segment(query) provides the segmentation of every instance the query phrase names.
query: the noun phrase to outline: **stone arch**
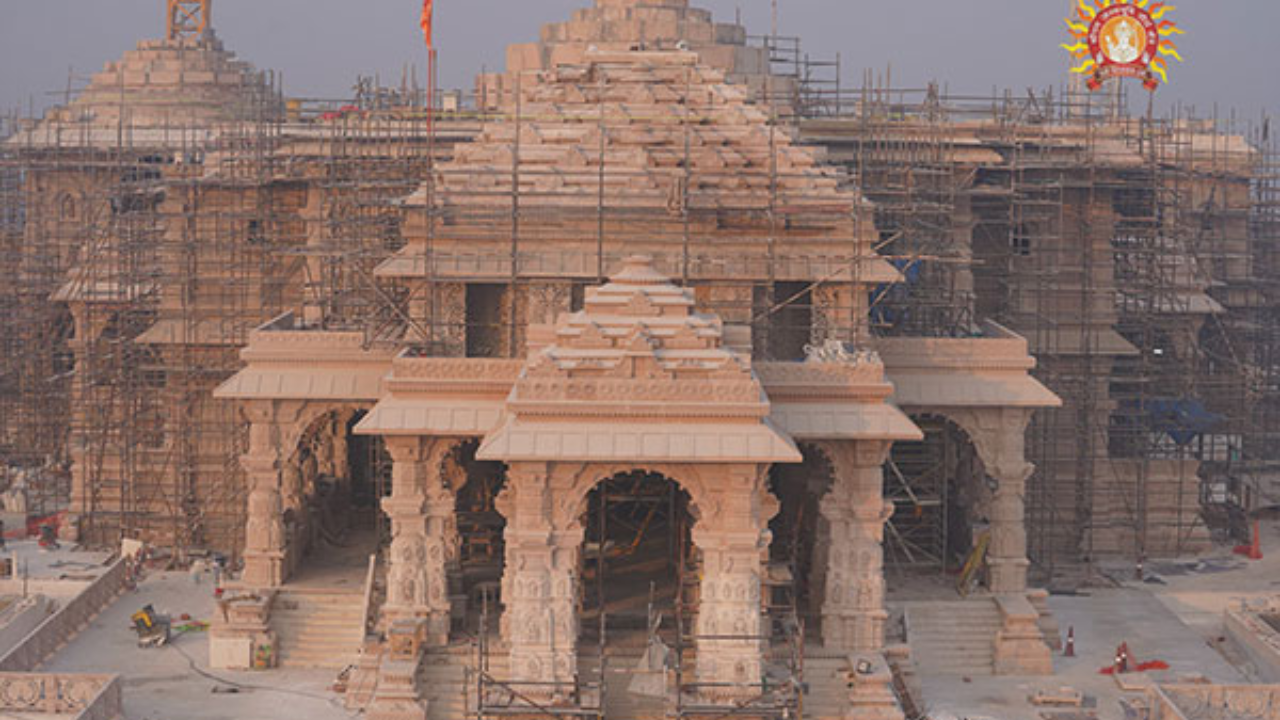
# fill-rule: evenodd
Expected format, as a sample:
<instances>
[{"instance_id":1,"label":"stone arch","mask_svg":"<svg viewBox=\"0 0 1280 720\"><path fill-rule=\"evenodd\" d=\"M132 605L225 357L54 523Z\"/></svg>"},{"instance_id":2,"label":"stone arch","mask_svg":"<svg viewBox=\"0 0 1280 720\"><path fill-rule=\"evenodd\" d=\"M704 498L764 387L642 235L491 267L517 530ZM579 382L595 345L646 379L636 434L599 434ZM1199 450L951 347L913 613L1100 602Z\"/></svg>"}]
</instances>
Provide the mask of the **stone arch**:
<instances>
[{"instance_id":1,"label":"stone arch","mask_svg":"<svg viewBox=\"0 0 1280 720\"><path fill-rule=\"evenodd\" d=\"M1034 409L1006 407L991 407L986 408L947 408L931 410L928 414L945 418L963 430L976 449L987 473L998 480L1006 478L1019 477L1024 481L1034 469L1025 459L1025 434Z\"/></svg>"},{"instance_id":2,"label":"stone arch","mask_svg":"<svg viewBox=\"0 0 1280 720\"><path fill-rule=\"evenodd\" d=\"M785 599L792 601L797 613L806 618L810 628L817 630L819 625L813 620L819 616L825 590L825 578L830 536L830 529L820 507L833 489L835 478L834 464L827 449L817 442L798 442L798 447L804 459L801 464L776 464L769 471L769 491L778 500L779 511L768 523L772 537L769 550L769 563L774 566L785 565L791 579L791 586ZM770 592L783 593L785 589L779 588Z\"/></svg>"},{"instance_id":3,"label":"stone arch","mask_svg":"<svg viewBox=\"0 0 1280 720\"><path fill-rule=\"evenodd\" d=\"M898 570L931 570L954 569L956 563L967 554L973 543L975 527L989 523L992 488L976 444L966 428L942 412L909 412L912 421L924 432L920 440L894 443L884 469L884 496L894 509L889 521L893 525L885 540L886 564Z\"/></svg>"},{"instance_id":4,"label":"stone arch","mask_svg":"<svg viewBox=\"0 0 1280 720\"><path fill-rule=\"evenodd\" d=\"M1028 565L1025 499L1027 482L1035 468L1025 457L1026 431L1035 409L1018 407L950 408L941 413L964 429L976 448L991 489L990 517L992 538L988 558L991 590L997 593L1020 593L1026 590L1026 572Z\"/></svg>"},{"instance_id":5,"label":"stone arch","mask_svg":"<svg viewBox=\"0 0 1280 720\"><path fill-rule=\"evenodd\" d=\"M689 511L696 523L702 519L704 510L718 507L718 502L713 496L714 492L704 480L703 475L695 464L636 463L616 463L600 464L592 463L582 465L572 471L561 503L554 518L558 528L566 529L576 527L587 508L589 495L597 487L606 481L619 475L638 472L659 475L669 480L690 496Z\"/></svg>"},{"instance_id":6,"label":"stone arch","mask_svg":"<svg viewBox=\"0 0 1280 720\"><path fill-rule=\"evenodd\" d=\"M287 460L294 454L305 437L319 428L320 423L334 415L349 413L353 415L367 410L371 407L368 403L347 402L303 402L294 417L282 430L280 451L282 459Z\"/></svg>"},{"instance_id":7,"label":"stone arch","mask_svg":"<svg viewBox=\"0 0 1280 720\"><path fill-rule=\"evenodd\" d=\"M677 478L653 469L626 468L602 476L576 506L579 512L578 529L566 534L580 538L576 560L580 561L581 579L578 588L582 612L600 613L601 608L622 602L626 608L610 610L614 618L629 616L636 622L646 606L633 602L649 591L655 608L666 616L666 629L670 629L682 585L687 585L684 572L694 552L693 528L698 522L690 492ZM590 634L599 627L588 622L584 629Z\"/></svg>"}]
</instances>

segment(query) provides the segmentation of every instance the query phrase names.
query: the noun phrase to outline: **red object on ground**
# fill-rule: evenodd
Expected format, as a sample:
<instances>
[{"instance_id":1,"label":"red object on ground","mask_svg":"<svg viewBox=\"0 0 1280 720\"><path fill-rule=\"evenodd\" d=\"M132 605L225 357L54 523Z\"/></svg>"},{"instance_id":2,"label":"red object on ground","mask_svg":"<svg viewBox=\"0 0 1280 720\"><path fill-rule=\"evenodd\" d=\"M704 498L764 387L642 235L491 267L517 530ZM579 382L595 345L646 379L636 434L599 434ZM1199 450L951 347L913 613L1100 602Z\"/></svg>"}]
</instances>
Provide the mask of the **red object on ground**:
<instances>
[{"instance_id":1,"label":"red object on ground","mask_svg":"<svg viewBox=\"0 0 1280 720\"><path fill-rule=\"evenodd\" d=\"M1261 550L1261 541L1260 520L1255 520L1253 527L1253 539L1251 544L1238 546L1234 547L1234 553L1240 555L1244 556L1251 560L1259 560L1263 559L1263 554Z\"/></svg>"},{"instance_id":2,"label":"red object on ground","mask_svg":"<svg viewBox=\"0 0 1280 720\"><path fill-rule=\"evenodd\" d=\"M1127 642L1122 642L1116 650L1113 667L1117 673L1124 673L1129 671L1130 652L1127 646Z\"/></svg>"},{"instance_id":3,"label":"red object on ground","mask_svg":"<svg viewBox=\"0 0 1280 720\"><path fill-rule=\"evenodd\" d=\"M1153 660L1138 665L1130 672L1136 672L1140 673L1144 672L1164 670L1167 670L1171 667L1166 663L1159 660ZM1111 675L1115 674L1116 668L1115 665L1103 668L1098 672L1103 675Z\"/></svg>"},{"instance_id":4,"label":"red object on ground","mask_svg":"<svg viewBox=\"0 0 1280 720\"><path fill-rule=\"evenodd\" d=\"M26 524L26 537L39 536L41 526L48 525L52 527L55 533L59 531L66 512L60 512L54 514L42 517L28 517Z\"/></svg>"},{"instance_id":5,"label":"red object on ground","mask_svg":"<svg viewBox=\"0 0 1280 720\"><path fill-rule=\"evenodd\" d=\"M1074 627L1070 626L1068 631L1063 654L1066 657L1075 657L1075 642Z\"/></svg>"}]
</instances>

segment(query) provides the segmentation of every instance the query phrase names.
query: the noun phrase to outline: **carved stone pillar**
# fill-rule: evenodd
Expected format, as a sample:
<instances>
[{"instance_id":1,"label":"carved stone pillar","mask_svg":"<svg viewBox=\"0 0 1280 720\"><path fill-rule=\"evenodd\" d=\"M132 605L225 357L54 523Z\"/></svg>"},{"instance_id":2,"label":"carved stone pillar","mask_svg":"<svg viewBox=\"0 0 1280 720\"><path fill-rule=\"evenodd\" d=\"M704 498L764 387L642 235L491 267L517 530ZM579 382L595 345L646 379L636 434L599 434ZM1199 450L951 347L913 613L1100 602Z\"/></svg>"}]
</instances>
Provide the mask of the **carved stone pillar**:
<instances>
[{"instance_id":1,"label":"carved stone pillar","mask_svg":"<svg viewBox=\"0 0 1280 720\"><path fill-rule=\"evenodd\" d=\"M766 466L745 465L704 470L704 486L717 489L708 498L698 498L698 521L692 531L692 539L701 556L702 572L699 607L696 621L697 679L705 696L712 701L736 700L757 693L763 675L762 656L766 643L761 601L762 560L771 540L768 522L779 509L778 501L768 492L765 482ZM714 472L723 472L722 477L708 477Z\"/></svg>"},{"instance_id":2,"label":"carved stone pillar","mask_svg":"<svg viewBox=\"0 0 1280 720\"><path fill-rule=\"evenodd\" d=\"M1026 483L1035 468L1025 460L1025 435L1033 410L1017 408L974 409L957 415L957 419L971 436L988 475L997 482L991 512L991 545L988 558L990 590L995 594L1024 594L1027 589L1027 536L1025 526L1025 503Z\"/></svg>"},{"instance_id":3,"label":"carved stone pillar","mask_svg":"<svg viewBox=\"0 0 1280 720\"><path fill-rule=\"evenodd\" d=\"M452 492L444 486L440 472L440 463L450 446L448 441L397 437L387 439L386 444L393 461L392 495L382 500L382 506L390 521L392 538L389 556L387 601L383 610L383 623L388 626L397 621L413 620L425 623L425 641L432 644L447 644L450 625L450 609L446 571L447 549L446 528L454 511Z\"/></svg>"},{"instance_id":4,"label":"carved stone pillar","mask_svg":"<svg viewBox=\"0 0 1280 720\"><path fill-rule=\"evenodd\" d=\"M1032 466L1025 465L1018 469L1010 468L998 469L992 474L997 483L991 514L992 541L989 558L990 590L995 594L1025 594L1027 587L1027 571L1030 564L1027 555L1027 535L1025 527L1025 502L1026 482L1033 470Z\"/></svg>"},{"instance_id":5,"label":"carved stone pillar","mask_svg":"<svg viewBox=\"0 0 1280 720\"><path fill-rule=\"evenodd\" d=\"M510 671L513 682L529 683L525 695L552 702L564 700L573 689L577 668L578 618L577 614L578 558L584 532L576 518L566 519L558 529L553 516L553 495L550 482L550 470L545 463L514 463L509 467L507 484L495 503L507 521L505 533L506 561L502 586L502 599L505 606L502 629L510 647Z\"/></svg>"},{"instance_id":6,"label":"carved stone pillar","mask_svg":"<svg viewBox=\"0 0 1280 720\"><path fill-rule=\"evenodd\" d=\"M888 615L884 606L885 584L883 574L883 537L885 524L893 512L893 504L883 498L883 468L891 444L885 442L832 442L823 445L831 460L834 476L831 490L821 504L821 512L829 527L830 535L822 617L824 645L862 654L878 652L884 646L884 628Z\"/></svg>"},{"instance_id":7,"label":"carved stone pillar","mask_svg":"<svg viewBox=\"0 0 1280 720\"><path fill-rule=\"evenodd\" d=\"M280 460L284 438L278 408L272 402L253 402L243 410L250 423L248 452L241 457L241 464L245 471L249 491L246 530L245 568L242 579L250 587L265 588L279 587L285 580L286 543L281 492Z\"/></svg>"}]
</instances>

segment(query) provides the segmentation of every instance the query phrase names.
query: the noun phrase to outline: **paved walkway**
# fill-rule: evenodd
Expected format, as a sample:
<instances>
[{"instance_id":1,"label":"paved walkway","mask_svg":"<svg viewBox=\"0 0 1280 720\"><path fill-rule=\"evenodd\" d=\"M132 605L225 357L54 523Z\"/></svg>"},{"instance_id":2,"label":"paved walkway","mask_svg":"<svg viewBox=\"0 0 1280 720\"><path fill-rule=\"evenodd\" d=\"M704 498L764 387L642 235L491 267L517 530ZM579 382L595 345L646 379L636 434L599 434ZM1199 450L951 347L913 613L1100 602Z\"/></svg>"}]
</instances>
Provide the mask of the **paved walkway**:
<instances>
[{"instance_id":1,"label":"paved walkway","mask_svg":"<svg viewBox=\"0 0 1280 720\"><path fill-rule=\"evenodd\" d=\"M122 596L66 647L40 669L53 672L117 673L123 675L123 693L126 716L131 720L273 720L304 717L308 720L335 720L356 717L341 707L341 697L327 689L334 676L328 671L275 670L269 673L214 671L209 669L207 633L194 633L176 637L169 646L157 649L139 649L129 618L138 608L151 603L158 612L177 617L184 612L199 620L208 620L213 610L210 583L194 586L188 573L162 573L144 579L137 591ZM230 688L239 689L235 694L214 691Z\"/></svg>"}]
</instances>

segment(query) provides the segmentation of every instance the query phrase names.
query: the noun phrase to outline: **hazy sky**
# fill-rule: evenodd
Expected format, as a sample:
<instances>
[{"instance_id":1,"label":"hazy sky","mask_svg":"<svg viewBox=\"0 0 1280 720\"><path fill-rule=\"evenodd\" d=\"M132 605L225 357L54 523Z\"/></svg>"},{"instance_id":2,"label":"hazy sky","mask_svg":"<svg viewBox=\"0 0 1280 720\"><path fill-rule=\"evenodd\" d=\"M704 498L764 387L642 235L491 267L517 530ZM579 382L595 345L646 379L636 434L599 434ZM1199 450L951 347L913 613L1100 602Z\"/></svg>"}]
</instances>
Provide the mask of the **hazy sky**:
<instances>
[{"instance_id":1,"label":"hazy sky","mask_svg":"<svg viewBox=\"0 0 1280 720\"><path fill-rule=\"evenodd\" d=\"M799 35L813 58L841 56L846 79L860 78L865 67L882 71L892 64L895 85L917 86L934 77L955 92L989 94L995 87L1025 90L1063 84L1068 58L1058 45L1064 41L1068 0L780 0L780 34ZM426 63L418 26L419 0L214 0L214 25L227 46L260 68L282 70L290 96L346 97L358 74L379 74L385 83L398 83L405 62ZM0 108L43 106L55 99L49 93L66 87L70 69L79 83L140 39L162 35L164 0L0 0L5 9L0 25ZM1208 117L1217 104L1224 116L1232 106L1249 119L1280 110L1280 52L1275 39L1280 26L1280 0L1176 0L1175 18L1188 34L1178 39L1186 63L1174 63L1170 82L1157 96L1162 106L1181 101ZM483 66L501 68L506 44L535 39L540 23L562 19L592 0L436 0L441 85L471 88L471 76ZM693 0L728 21L739 11L752 34L768 33L771 0Z\"/></svg>"}]
</instances>

